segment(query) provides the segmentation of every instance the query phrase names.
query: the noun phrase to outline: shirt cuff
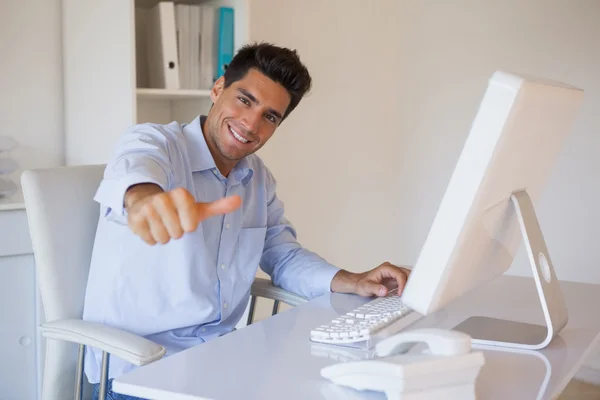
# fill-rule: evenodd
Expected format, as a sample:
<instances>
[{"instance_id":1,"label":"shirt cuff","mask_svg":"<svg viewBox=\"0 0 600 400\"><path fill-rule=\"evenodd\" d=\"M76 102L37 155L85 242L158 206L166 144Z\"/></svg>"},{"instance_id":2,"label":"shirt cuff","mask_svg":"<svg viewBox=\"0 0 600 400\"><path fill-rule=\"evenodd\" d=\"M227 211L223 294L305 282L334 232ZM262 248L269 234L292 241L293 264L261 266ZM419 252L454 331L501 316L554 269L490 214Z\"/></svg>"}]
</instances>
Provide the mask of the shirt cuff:
<instances>
[{"instance_id":1,"label":"shirt cuff","mask_svg":"<svg viewBox=\"0 0 600 400\"><path fill-rule=\"evenodd\" d=\"M156 184L164 191L166 191L166 184L157 180L157 179L137 173L128 173L127 175L118 179L105 179L101 182L94 198L95 201L106 207L105 217L109 216L109 214L114 214L114 216L119 217L126 216L126 211L124 207L124 202L125 194L128 188L136 184L149 183Z\"/></svg>"},{"instance_id":2,"label":"shirt cuff","mask_svg":"<svg viewBox=\"0 0 600 400\"><path fill-rule=\"evenodd\" d=\"M341 269L330 264L325 264L324 266L314 273L313 277L314 279L315 285L313 289L312 297L316 297L331 292L331 283L334 277Z\"/></svg>"}]
</instances>

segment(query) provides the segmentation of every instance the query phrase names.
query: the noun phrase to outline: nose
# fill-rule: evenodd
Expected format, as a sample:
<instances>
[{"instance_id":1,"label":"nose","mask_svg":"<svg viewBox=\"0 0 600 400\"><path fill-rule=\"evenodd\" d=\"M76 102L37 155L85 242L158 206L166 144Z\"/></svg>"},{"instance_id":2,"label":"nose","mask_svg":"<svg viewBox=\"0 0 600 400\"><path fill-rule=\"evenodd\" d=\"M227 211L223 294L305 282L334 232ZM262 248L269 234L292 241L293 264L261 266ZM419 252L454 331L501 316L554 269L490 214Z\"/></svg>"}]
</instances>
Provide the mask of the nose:
<instances>
[{"instance_id":1,"label":"nose","mask_svg":"<svg viewBox=\"0 0 600 400\"><path fill-rule=\"evenodd\" d=\"M260 111L254 110L247 110L243 116L242 121L244 127L249 133L253 134L258 131L262 115Z\"/></svg>"}]
</instances>

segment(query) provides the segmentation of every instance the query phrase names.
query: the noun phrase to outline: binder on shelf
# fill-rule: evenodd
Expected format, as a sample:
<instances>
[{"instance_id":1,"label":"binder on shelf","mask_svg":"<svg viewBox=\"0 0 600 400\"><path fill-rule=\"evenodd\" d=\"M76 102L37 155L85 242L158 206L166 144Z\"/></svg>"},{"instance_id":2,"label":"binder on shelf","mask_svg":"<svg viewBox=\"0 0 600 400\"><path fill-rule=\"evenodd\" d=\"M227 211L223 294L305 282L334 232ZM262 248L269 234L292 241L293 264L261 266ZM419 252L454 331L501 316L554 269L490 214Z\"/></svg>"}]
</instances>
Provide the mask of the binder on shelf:
<instances>
[{"instance_id":1,"label":"binder on shelf","mask_svg":"<svg viewBox=\"0 0 600 400\"><path fill-rule=\"evenodd\" d=\"M226 67L232 60L234 51L234 9L229 7L220 7L218 10L219 17L218 24L218 31L216 63L214 81L224 74Z\"/></svg>"},{"instance_id":2,"label":"binder on shelf","mask_svg":"<svg viewBox=\"0 0 600 400\"><path fill-rule=\"evenodd\" d=\"M180 89L180 79L176 24L175 19L175 7L173 2L164 1L158 3L149 11L148 16L147 34L148 44L148 70L150 87L155 88L176 89Z\"/></svg>"},{"instance_id":3,"label":"binder on shelf","mask_svg":"<svg viewBox=\"0 0 600 400\"><path fill-rule=\"evenodd\" d=\"M192 88L191 83L191 40L190 5L186 4L175 4L175 9L177 40L177 45L179 65L180 89L188 89Z\"/></svg>"},{"instance_id":4,"label":"binder on shelf","mask_svg":"<svg viewBox=\"0 0 600 400\"><path fill-rule=\"evenodd\" d=\"M218 29L217 18L218 8L208 5L202 5L202 10L200 30L200 43L199 68L197 71L199 77L198 82L200 89L211 89L214 83L215 68L216 64L215 59L217 52L216 38L218 37Z\"/></svg>"},{"instance_id":5,"label":"binder on shelf","mask_svg":"<svg viewBox=\"0 0 600 400\"><path fill-rule=\"evenodd\" d=\"M217 79L223 75L234 54L234 9L230 7L222 7L211 4L202 4L176 3L173 1L161 1L150 8L145 8L136 16L145 26L145 38L140 40L145 51L138 50L138 63L143 65L144 77L137 77L139 83L150 89L182 90L210 90ZM138 70L143 70L138 65Z\"/></svg>"},{"instance_id":6,"label":"binder on shelf","mask_svg":"<svg viewBox=\"0 0 600 400\"><path fill-rule=\"evenodd\" d=\"M200 67L200 63L199 59L200 55L200 37L201 27L200 27L202 16L202 7L199 5L190 5L189 10L190 16L190 44L191 48L190 53L190 74L189 89L199 89L199 76L198 71Z\"/></svg>"}]
</instances>

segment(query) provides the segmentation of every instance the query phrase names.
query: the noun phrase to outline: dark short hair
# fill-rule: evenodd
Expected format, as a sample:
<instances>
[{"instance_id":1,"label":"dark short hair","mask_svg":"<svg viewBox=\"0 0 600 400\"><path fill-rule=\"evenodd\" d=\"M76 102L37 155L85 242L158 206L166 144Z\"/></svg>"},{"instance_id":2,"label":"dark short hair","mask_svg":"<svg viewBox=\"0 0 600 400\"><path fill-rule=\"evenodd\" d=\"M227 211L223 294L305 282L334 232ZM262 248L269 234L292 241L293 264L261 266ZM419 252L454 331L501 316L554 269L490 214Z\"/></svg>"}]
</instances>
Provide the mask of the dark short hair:
<instances>
[{"instance_id":1,"label":"dark short hair","mask_svg":"<svg viewBox=\"0 0 600 400\"><path fill-rule=\"evenodd\" d=\"M263 42L243 45L227 66L224 75L225 89L233 83L244 78L250 69L254 68L272 80L282 85L290 95L291 99L290 103L282 118L285 119L296 107L305 94L310 91L312 80L307 68L301 61L296 50L277 46L270 43Z\"/></svg>"}]
</instances>

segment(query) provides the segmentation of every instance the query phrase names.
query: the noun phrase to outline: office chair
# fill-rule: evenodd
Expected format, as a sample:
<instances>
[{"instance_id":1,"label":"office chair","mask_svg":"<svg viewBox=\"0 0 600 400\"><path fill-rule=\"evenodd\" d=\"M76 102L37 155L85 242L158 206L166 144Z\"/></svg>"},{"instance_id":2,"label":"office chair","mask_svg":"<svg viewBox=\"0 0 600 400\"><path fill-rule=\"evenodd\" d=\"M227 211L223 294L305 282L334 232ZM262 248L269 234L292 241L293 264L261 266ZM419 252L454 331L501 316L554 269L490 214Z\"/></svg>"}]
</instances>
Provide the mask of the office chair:
<instances>
[{"instance_id":1,"label":"office chair","mask_svg":"<svg viewBox=\"0 0 600 400\"><path fill-rule=\"evenodd\" d=\"M62 400L70 398L81 400L84 392L89 396L91 387L84 378L83 366L85 346L92 346L103 351L102 375L100 399L104 398L108 373L109 355L113 355L139 366L147 364L162 358L166 351L164 347L131 333L100 324L82 320L84 298L93 246L99 215L99 204L92 200L103 176L105 165L90 165L86 166L61 167L26 171L21 175L22 186L36 266L37 280L44 312L45 322L40 326L41 336L47 339L43 373L42 400ZM278 313L279 301L294 306L307 301L301 297L274 286L269 280L257 278L252 287L248 324L252 322L256 296L274 300L273 314Z\"/></svg>"}]
</instances>

